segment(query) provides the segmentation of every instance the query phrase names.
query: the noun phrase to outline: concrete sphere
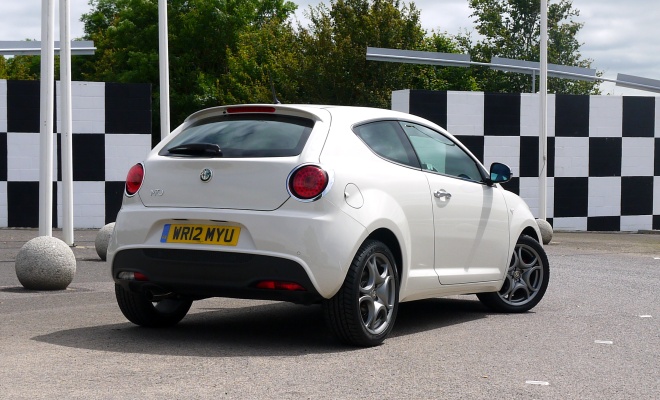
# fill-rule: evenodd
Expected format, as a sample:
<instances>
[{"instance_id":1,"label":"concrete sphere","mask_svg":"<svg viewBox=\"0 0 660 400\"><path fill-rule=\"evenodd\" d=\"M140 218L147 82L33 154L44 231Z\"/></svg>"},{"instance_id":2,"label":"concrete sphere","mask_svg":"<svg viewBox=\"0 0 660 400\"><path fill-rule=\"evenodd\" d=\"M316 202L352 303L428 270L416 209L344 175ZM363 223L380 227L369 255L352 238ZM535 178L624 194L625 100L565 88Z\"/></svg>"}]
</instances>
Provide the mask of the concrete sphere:
<instances>
[{"instance_id":1,"label":"concrete sphere","mask_svg":"<svg viewBox=\"0 0 660 400\"><path fill-rule=\"evenodd\" d=\"M553 229L551 225L546 221L541 219L536 219L537 224L541 232L543 245L544 244L548 244L552 240L553 234Z\"/></svg>"},{"instance_id":2,"label":"concrete sphere","mask_svg":"<svg viewBox=\"0 0 660 400\"><path fill-rule=\"evenodd\" d=\"M101 228L97 234L95 241L95 249L101 260L105 261L107 256L107 250L110 239L114 229L115 224L114 222L108 224Z\"/></svg>"},{"instance_id":3,"label":"concrete sphere","mask_svg":"<svg viewBox=\"0 0 660 400\"><path fill-rule=\"evenodd\" d=\"M73 279L76 269L76 261L74 253L68 245L61 240L50 236L41 236L33 239L24 244L16 256L15 268L18 279L25 289L34 290L65 290Z\"/></svg>"}]
</instances>

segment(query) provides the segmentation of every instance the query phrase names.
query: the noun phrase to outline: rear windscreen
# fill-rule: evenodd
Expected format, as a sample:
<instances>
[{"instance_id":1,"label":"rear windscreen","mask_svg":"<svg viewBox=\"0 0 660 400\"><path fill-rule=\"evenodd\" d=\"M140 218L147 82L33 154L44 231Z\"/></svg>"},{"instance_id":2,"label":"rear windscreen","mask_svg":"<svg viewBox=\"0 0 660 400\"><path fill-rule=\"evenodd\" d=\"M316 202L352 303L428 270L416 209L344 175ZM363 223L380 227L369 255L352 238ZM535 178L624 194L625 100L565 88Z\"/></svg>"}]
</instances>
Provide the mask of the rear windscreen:
<instances>
[{"instance_id":1,"label":"rear windscreen","mask_svg":"<svg viewBox=\"0 0 660 400\"><path fill-rule=\"evenodd\" d=\"M314 125L314 121L304 118L279 115L263 115L251 114L249 115L231 115L214 117L201 120L188 127L179 134L160 151L158 155L165 155L190 157L195 155L184 155L174 150L170 154L169 149L188 145L203 144L217 145L220 149L222 158L269 157L283 157L299 155L302 151Z\"/></svg>"}]
</instances>

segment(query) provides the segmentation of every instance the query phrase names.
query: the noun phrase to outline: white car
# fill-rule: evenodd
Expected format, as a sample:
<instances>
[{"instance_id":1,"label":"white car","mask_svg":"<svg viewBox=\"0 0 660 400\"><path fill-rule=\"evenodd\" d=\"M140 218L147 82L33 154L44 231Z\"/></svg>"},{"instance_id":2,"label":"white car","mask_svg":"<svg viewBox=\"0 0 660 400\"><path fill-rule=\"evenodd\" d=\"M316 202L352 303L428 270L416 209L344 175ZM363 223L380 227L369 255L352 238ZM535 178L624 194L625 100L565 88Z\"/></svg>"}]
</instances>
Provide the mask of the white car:
<instances>
[{"instance_id":1,"label":"white car","mask_svg":"<svg viewBox=\"0 0 660 400\"><path fill-rule=\"evenodd\" d=\"M348 106L279 105L241 105L210 108L193 114L128 172L124 199L107 252L119 307L128 320L140 326L155 327L175 325L185 316L194 300L212 297L282 300L298 303L321 303L328 325L341 342L368 347L382 343L393 328L400 302L447 295L474 294L492 311L525 312L539 303L548 286L549 266L536 221L523 200L499 186L511 178L510 168L495 162L488 172L460 142L436 124L415 116L388 110Z\"/></svg>"}]
</instances>

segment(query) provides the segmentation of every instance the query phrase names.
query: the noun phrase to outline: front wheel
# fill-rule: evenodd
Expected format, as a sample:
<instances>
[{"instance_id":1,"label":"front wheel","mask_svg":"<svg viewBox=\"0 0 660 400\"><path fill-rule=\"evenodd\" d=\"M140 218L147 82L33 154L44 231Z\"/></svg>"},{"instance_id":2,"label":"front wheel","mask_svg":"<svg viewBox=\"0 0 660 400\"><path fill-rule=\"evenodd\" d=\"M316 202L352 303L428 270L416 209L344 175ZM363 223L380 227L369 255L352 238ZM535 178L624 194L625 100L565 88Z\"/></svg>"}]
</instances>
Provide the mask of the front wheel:
<instances>
[{"instance_id":1,"label":"front wheel","mask_svg":"<svg viewBox=\"0 0 660 400\"><path fill-rule=\"evenodd\" d=\"M340 340L351 345L364 346L375 346L381 344L393 328L398 308L398 274L393 255L386 245L379 241L368 240L359 249L349 269L343 285L336 295L322 304L327 324Z\"/></svg>"},{"instance_id":2,"label":"front wheel","mask_svg":"<svg viewBox=\"0 0 660 400\"><path fill-rule=\"evenodd\" d=\"M545 294L549 279L549 265L546 253L541 245L530 236L522 235L519 239L515 247L503 286L498 292L476 294L480 301L491 310L499 312L516 313L525 312L536 306Z\"/></svg>"},{"instance_id":3,"label":"front wheel","mask_svg":"<svg viewBox=\"0 0 660 400\"><path fill-rule=\"evenodd\" d=\"M155 328L173 326L182 320L189 310L192 304L192 300L182 299L163 299L153 303L144 293L133 292L124 288L120 284L115 284L115 291L117 302L121 311L127 319L137 325Z\"/></svg>"}]
</instances>

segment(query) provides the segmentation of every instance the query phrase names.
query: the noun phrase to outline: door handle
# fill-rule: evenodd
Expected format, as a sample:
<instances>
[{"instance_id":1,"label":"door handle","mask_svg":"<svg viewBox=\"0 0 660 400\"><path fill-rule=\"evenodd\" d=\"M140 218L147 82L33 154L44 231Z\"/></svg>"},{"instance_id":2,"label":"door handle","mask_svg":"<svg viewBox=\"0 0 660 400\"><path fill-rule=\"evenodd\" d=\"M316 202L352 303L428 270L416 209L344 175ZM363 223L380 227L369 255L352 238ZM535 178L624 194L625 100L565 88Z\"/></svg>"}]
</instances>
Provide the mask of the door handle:
<instances>
[{"instance_id":1,"label":"door handle","mask_svg":"<svg viewBox=\"0 0 660 400\"><path fill-rule=\"evenodd\" d=\"M452 195L443 189L442 190L438 190L434 192L434 196L439 199L444 198L447 200L451 199Z\"/></svg>"}]
</instances>

